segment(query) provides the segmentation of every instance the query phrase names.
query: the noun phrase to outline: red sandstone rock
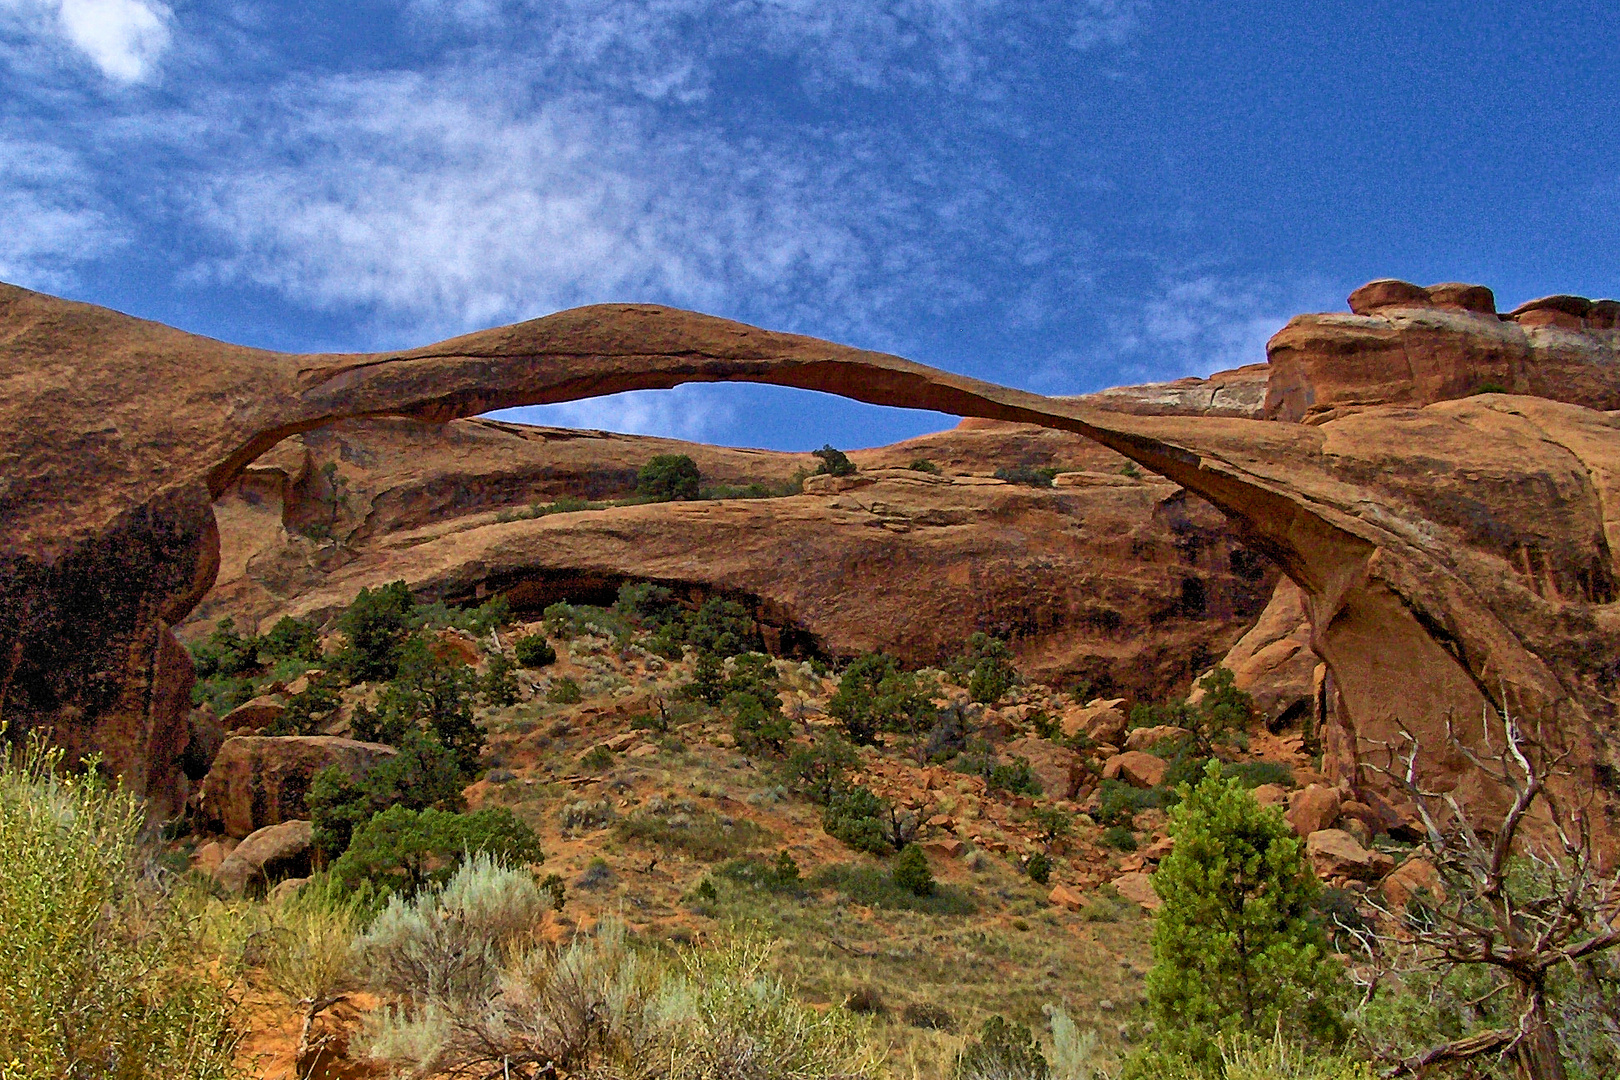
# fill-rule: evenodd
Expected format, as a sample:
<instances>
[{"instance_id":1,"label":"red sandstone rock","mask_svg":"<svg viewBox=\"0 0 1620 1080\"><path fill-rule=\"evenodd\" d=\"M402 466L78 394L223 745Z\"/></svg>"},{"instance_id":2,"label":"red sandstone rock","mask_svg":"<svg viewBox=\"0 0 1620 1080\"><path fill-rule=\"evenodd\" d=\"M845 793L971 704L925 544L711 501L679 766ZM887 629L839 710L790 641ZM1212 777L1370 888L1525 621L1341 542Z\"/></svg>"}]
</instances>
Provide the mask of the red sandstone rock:
<instances>
[{"instance_id":1,"label":"red sandstone rock","mask_svg":"<svg viewBox=\"0 0 1620 1080\"><path fill-rule=\"evenodd\" d=\"M1324 829L1328 829L1338 821L1341 813L1341 796L1337 789L1313 784L1292 795L1286 816L1297 835L1303 838Z\"/></svg>"},{"instance_id":2,"label":"red sandstone rock","mask_svg":"<svg viewBox=\"0 0 1620 1080\"><path fill-rule=\"evenodd\" d=\"M1445 900L1447 894L1442 881L1433 864L1418 856L1413 856L1398 866L1383 879L1380 889L1391 910L1402 913L1414 896L1426 892L1433 902Z\"/></svg>"},{"instance_id":3,"label":"red sandstone rock","mask_svg":"<svg viewBox=\"0 0 1620 1080\"><path fill-rule=\"evenodd\" d=\"M213 875L227 892L241 894L252 881L264 884L287 877L308 876L313 824L306 820L290 820L261 828L248 835L223 861Z\"/></svg>"},{"instance_id":4,"label":"red sandstone rock","mask_svg":"<svg viewBox=\"0 0 1620 1080\"><path fill-rule=\"evenodd\" d=\"M1135 751L1128 751L1108 759L1104 764L1103 779L1120 779L1138 788L1152 788L1161 784L1168 769L1168 762L1151 754Z\"/></svg>"},{"instance_id":5,"label":"red sandstone rock","mask_svg":"<svg viewBox=\"0 0 1620 1080\"><path fill-rule=\"evenodd\" d=\"M1289 800L1287 791L1279 785L1273 784L1264 784L1253 789L1252 793L1257 802L1264 807L1281 807L1286 809Z\"/></svg>"},{"instance_id":6,"label":"red sandstone rock","mask_svg":"<svg viewBox=\"0 0 1620 1080\"><path fill-rule=\"evenodd\" d=\"M1134 871L1117 876L1111 883L1117 892L1123 897L1151 911L1155 911L1162 907L1162 901L1153 888L1151 874L1140 871Z\"/></svg>"},{"instance_id":7,"label":"red sandstone rock","mask_svg":"<svg viewBox=\"0 0 1620 1080\"><path fill-rule=\"evenodd\" d=\"M1252 695L1258 720L1272 728L1293 721L1316 721L1316 669L1321 660L1311 647L1311 627L1305 608L1305 594L1293 581L1282 579L1256 624L1224 656L1219 665L1233 671L1235 687ZM1187 699L1189 704L1196 704L1203 699L1203 686L1195 684Z\"/></svg>"},{"instance_id":8,"label":"red sandstone rock","mask_svg":"<svg viewBox=\"0 0 1620 1080\"><path fill-rule=\"evenodd\" d=\"M225 732L252 731L271 725L284 714L286 707L283 701L268 695L260 695L233 709L222 718L220 722Z\"/></svg>"},{"instance_id":9,"label":"red sandstone rock","mask_svg":"<svg viewBox=\"0 0 1620 1080\"><path fill-rule=\"evenodd\" d=\"M1325 880L1340 877L1362 880L1375 880L1394 868L1394 860L1384 853L1367 849L1350 833L1337 829L1324 829L1311 833L1306 839L1306 856L1319 877Z\"/></svg>"},{"instance_id":10,"label":"red sandstone rock","mask_svg":"<svg viewBox=\"0 0 1620 1080\"><path fill-rule=\"evenodd\" d=\"M1053 886L1048 897L1050 903L1067 908L1072 911L1078 911L1083 907L1085 902L1083 896L1066 886L1060 884Z\"/></svg>"},{"instance_id":11,"label":"red sandstone rock","mask_svg":"<svg viewBox=\"0 0 1620 1080\"><path fill-rule=\"evenodd\" d=\"M1433 306L1429 292L1420 286L1396 279L1379 279L1361 286L1350 294L1348 301L1351 311L1359 315L1376 314L1387 308L1421 308Z\"/></svg>"},{"instance_id":12,"label":"red sandstone rock","mask_svg":"<svg viewBox=\"0 0 1620 1080\"><path fill-rule=\"evenodd\" d=\"M1182 738L1190 734L1188 729L1173 725L1159 725L1151 727L1133 729L1128 734L1125 744L1126 751L1148 751L1162 743Z\"/></svg>"},{"instance_id":13,"label":"red sandstone rock","mask_svg":"<svg viewBox=\"0 0 1620 1080\"><path fill-rule=\"evenodd\" d=\"M1493 316L1497 313L1494 292L1486 286L1452 282L1428 286L1425 290L1434 307L1450 308Z\"/></svg>"},{"instance_id":14,"label":"red sandstone rock","mask_svg":"<svg viewBox=\"0 0 1620 1080\"><path fill-rule=\"evenodd\" d=\"M235 736L225 741L197 795L199 815L205 823L216 823L228 836L243 837L264 827L309 816L305 798L314 774L333 764L357 778L376 763L397 753L395 747L329 736L289 736L281 737Z\"/></svg>"},{"instance_id":15,"label":"red sandstone rock","mask_svg":"<svg viewBox=\"0 0 1620 1080\"><path fill-rule=\"evenodd\" d=\"M1124 709L1125 699L1094 699L1083 708L1066 712L1064 716L1063 727L1065 735L1083 734L1097 743L1116 745L1122 740L1128 725L1128 718Z\"/></svg>"}]
</instances>

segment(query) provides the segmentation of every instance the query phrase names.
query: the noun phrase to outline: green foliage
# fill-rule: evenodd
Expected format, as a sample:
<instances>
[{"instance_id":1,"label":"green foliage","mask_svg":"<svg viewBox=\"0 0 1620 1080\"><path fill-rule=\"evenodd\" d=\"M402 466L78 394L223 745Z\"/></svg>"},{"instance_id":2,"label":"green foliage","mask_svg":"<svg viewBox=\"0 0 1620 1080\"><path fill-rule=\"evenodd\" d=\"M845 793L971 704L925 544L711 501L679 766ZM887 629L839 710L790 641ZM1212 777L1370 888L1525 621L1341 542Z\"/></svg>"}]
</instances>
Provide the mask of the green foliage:
<instances>
[{"instance_id":1,"label":"green foliage","mask_svg":"<svg viewBox=\"0 0 1620 1080\"><path fill-rule=\"evenodd\" d=\"M827 705L827 713L842 723L849 738L858 744L873 744L879 731L919 732L928 729L938 713L931 700L933 688L915 674L902 671L892 657L880 652L865 654L852 661L843 673L837 690Z\"/></svg>"},{"instance_id":2,"label":"green foliage","mask_svg":"<svg viewBox=\"0 0 1620 1080\"><path fill-rule=\"evenodd\" d=\"M341 676L335 671L327 671L309 678L307 687L289 698L285 710L270 726L269 735L307 735L318 734L323 726L335 717L341 703L339 692L342 686Z\"/></svg>"},{"instance_id":3,"label":"green foliage","mask_svg":"<svg viewBox=\"0 0 1620 1080\"><path fill-rule=\"evenodd\" d=\"M1258 1035L1280 1030L1294 1037L1336 1038L1342 1034L1343 975L1311 913L1317 885L1303 859L1302 846L1278 811L1261 807L1237 781L1223 780L1213 763L1198 787L1183 790L1181 803L1171 811L1171 832L1176 844L1154 875L1154 887L1164 901L1154 931L1155 964L1147 979L1149 1002L1164 1047L1213 1061L1218 1035Z\"/></svg>"},{"instance_id":4,"label":"green foliage","mask_svg":"<svg viewBox=\"0 0 1620 1080\"><path fill-rule=\"evenodd\" d=\"M1026 872L1031 879L1038 884L1044 885L1049 882L1052 868L1052 862L1049 856L1043 852L1037 852L1030 857L1025 867Z\"/></svg>"},{"instance_id":5,"label":"green foliage","mask_svg":"<svg viewBox=\"0 0 1620 1080\"><path fill-rule=\"evenodd\" d=\"M1037 806L1029 812L1029 821L1038 828L1043 844L1049 846L1054 842L1072 834L1074 822L1074 815L1058 806Z\"/></svg>"},{"instance_id":6,"label":"green foliage","mask_svg":"<svg viewBox=\"0 0 1620 1080\"><path fill-rule=\"evenodd\" d=\"M991 770L987 783L993 789L1006 791L1015 794L1034 796L1041 795L1041 786L1033 771L1029 761L1021 756L1015 756L1012 762L996 764Z\"/></svg>"},{"instance_id":7,"label":"green foliage","mask_svg":"<svg viewBox=\"0 0 1620 1080\"><path fill-rule=\"evenodd\" d=\"M1096 816L1098 823L1107 826L1131 826L1137 813L1144 810L1161 808L1165 803L1165 792L1161 789L1139 789L1116 779L1103 779L1098 788L1098 810Z\"/></svg>"},{"instance_id":8,"label":"green foliage","mask_svg":"<svg viewBox=\"0 0 1620 1080\"><path fill-rule=\"evenodd\" d=\"M619 839L639 841L661 849L679 851L705 862L718 862L758 848L772 837L767 830L745 818L732 819L707 811L676 810L669 813L653 806L625 816L614 827Z\"/></svg>"},{"instance_id":9,"label":"green foliage","mask_svg":"<svg viewBox=\"0 0 1620 1080\"><path fill-rule=\"evenodd\" d=\"M821 463L816 470L815 475L849 476L857 472L856 467L843 452L825 443L821 449L812 451L812 455L820 459Z\"/></svg>"},{"instance_id":10,"label":"green foliage","mask_svg":"<svg viewBox=\"0 0 1620 1080\"><path fill-rule=\"evenodd\" d=\"M400 651L410 634L410 618L415 602L405 581L399 580L372 590L364 587L347 609L339 616L338 625L348 639L338 661L354 681L392 680L398 667Z\"/></svg>"},{"instance_id":11,"label":"green foliage","mask_svg":"<svg viewBox=\"0 0 1620 1080\"><path fill-rule=\"evenodd\" d=\"M242 637L236 630L233 618L227 617L219 622L207 638L190 649L195 670L199 678L207 678L215 675L236 676L257 668L258 639Z\"/></svg>"},{"instance_id":12,"label":"green foliage","mask_svg":"<svg viewBox=\"0 0 1620 1080\"><path fill-rule=\"evenodd\" d=\"M834 792L825 805L823 813L823 828L827 834L856 849L879 855L887 855L895 852L887 831L888 804L869 789L860 785L853 785Z\"/></svg>"},{"instance_id":13,"label":"green foliage","mask_svg":"<svg viewBox=\"0 0 1620 1080\"><path fill-rule=\"evenodd\" d=\"M314 662L321 658L321 648L319 630L314 624L289 616L283 616L259 642L259 651L277 659L293 659Z\"/></svg>"},{"instance_id":14,"label":"green foliage","mask_svg":"<svg viewBox=\"0 0 1620 1080\"><path fill-rule=\"evenodd\" d=\"M57 1080L66 1076L120 1080L222 1080L232 1076L232 1005L218 986L199 971L195 924L185 899L144 844L141 799L104 781L94 761L83 775L67 771L59 753L34 742L10 756L0 754L0 968L0 1074L7 1080Z\"/></svg>"},{"instance_id":15,"label":"green foliage","mask_svg":"<svg viewBox=\"0 0 1620 1080\"><path fill-rule=\"evenodd\" d=\"M746 749L757 751L764 748L780 753L792 733L791 723L778 710L768 710L755 695L733 691L722 701L722 710L732 717L732 731L739 744Z\"/></svg>"},{"instance_id":16,"label":"green foliage","mask_svg":"<svg viewBox=\"0 0 1620 1080\"><path fill-rule=\"evenodd\" d=\"M724 658L747 652L763 652L763 642L754 619L747 609L737 602L718 597L712 597L688 618L683 640L700 651L707 651Z\"/></svg>"},{"instance_id":17,"label":"green foliage","mask_svg":"<svg viewBox=\"0 0 1620 1080\"><path fill-rule=\"evenodd\" d=\"M513 647L514 655L519 665L528 668L542 668L555 662L557 658L555 650L543 634L531 634L516 638Z\"/></svg>"},{"instance_id":18,"label":"green foliage","mask_svg":"<svg viewBox=\"0 0 1620 1080\"><path fill-rule=\"evenodd\" d=\"M957 684L968 688L974 701L995 702L1021 680L1011 662L1011 651L1004 641L980 632L971 634L963 652L947 665L946 669Z\"/></svg>"},{"instance_id":19,"label":"green foliage","mask_svg":"<svg viewBox=\"0 0 1620 1080\"><path fill-rule=\"evenodd\" d=\"M1233 763L1224 763L1221 767L1223 777L1235 779L1246 788L1251 789L1268 784L1289 788L1293 786L1294 778L1292 769L1286 763L1270 761L1249 761Z\"/></svg>"},{"instance_id":20,"label":"green foliage","mask_svg":"<svg viewBox=\"0 0 1620 1080\"><path fill-rule=\"evenodd\" d=\"M648 582L634 583L626 582L620 586L614 608L641 627L657 627L679 618L680 608L669 588Z\"/></svg>"},{"instance_id":21,"label":"green foliage","mask_svg":"<svg viewBox=\"0 0 1620 1080\"><path fill-rule=\"evenodd\" d=\"M726 693L724 672L721 658L714 651L700 650L695 657L693 681L683 690L687 696L717 706L723 699Z\"/></svg>"},{"instance_id":22,"label":"green foliage","mask_svg":"<svg viewBox=\"0 0 1620 1080\"><path fill-rule=\"evenodd\" d=\"M583 620L580 612L572 605L562 600L548 606L541 612L545 629L551 636L564 640L568 640L575 636L583 627Z\"/></svg>"},{"instance_id":23,"label":"green foliage","mask_svg":"<svg viewBox=\"0 0 1620 1080\"><path fill-rule=\"evenodd\" d=\"M773 893L799 895L804 892L804 883L801 878L801 870L789 851L784 849L771 861L751 856L731 860L720 867L718 871L721 877L738 884Z\"/></svg>"},{"instance_id":24,"label":"green foliage","mask_svg":"<svg viewBox=\"0 0 1620 1080\"><path fill-rule=\"evenodd\" d=\"M358 780L334 765L315 773L306 798L312 821L314 846L329 860L339 857L348 847L354 832L379 812L393 806L417 809L459 810L463 806L462 789L465 777L452 754L427 733L413 729L406 733L396 755L378 762Z\"/></svg>"},{"instance_id":25,"label":"green foliage","mask_svg":"<svg viewBox=\"0 0 1620 1080\"><path fill-rule=\"evenodd\" d=\"M994 478L1013 483L1039 488L1051 488L1058 471L1055 467L1037 467L1022 464L1014 466L997 468L993 474Z\"/></svg>"},{"instance_id":26,"label":"green foliage","mask_svg":"<svg viewBox=\"0 0 1620 1080\"><path fill-rule=\"evenodd\" d=\"M512 660L500 653L490 656L485 674L481 680L479 689L488 703L497 706L506 706L516 703L519 699L519 689L514 672L515 666Z\"/></svg>"},{"instance_id":27,"label":"green foliage","mask_svg":"<svg viewBox=\"0 0 1620 1080\"><path fill-rule=\"evenodd\" d=\"M509 866L540 862L543 858L535 833L506 808L488 808L466 814L429 809L417 810L395 805L375 815L355 833L345 853L332 865L331 874L350 891L365 883L411 895L427 885L447 881L468 854L484 853Z\"/></svg>"},{"instance_id":28,"label":"green foliage","mask_svg":"<svg viewBox=\"0 0 1620 1080\"><path fill-rule=\"evenodd\" d=\"M936 882L934 890L926 895L919 895L897 884L889 869L879 865L863 864L832 864L820 868L811 875L810 883L814 888L836 891L850 903L885 909L911 911L940 916L957 916L970 914L976 910L973 900L959 888Z\"/></svg>"},{"instance_id":29,"label":"green foliage","mask_svg":"<svg viewBox=\"0 0 1620 1080\"><path fill-rule=\"evenodd\" d=\"M934 892L935 882L925 852L917 844L907 844L899 853L893 862L892 875L896 886L918 896L928 896Z\"/></svg>"},{"instance_id":30,"label":"green foliage","mask_svg":"<svg viewBox=\"0 0 1620 1080\"><path fill-rule=\"evenodd\" d=\"M827 805L844 786L845 775L858 761L857 753L849 742L832 732L821 732L810 745L797 745L790 750L782 770L785 781L817 804Z\"/></svg>"},{"instance_id":31,"label":"green foliage","mask_svg":"<svg viewBox=\"0 0 1620 1080\"><path fill-rule=\"evenodd\" d=\"M698 467L689 455L657 455L638 471L637 494L654 501L693 500L700 497L701 477Z\"/></svg>"},{"instance_id":32,"label":"green foliage","mask_svg":"<svg viewBox=\"0 0 1620 1080\"><path fill-rule=\"evenodd\" d=\"M1135 835L1131 828L1126 825L1114 825L1105 829L1101 837L1102 842L1108 846L1120 851L1131 852L1137 850L1138 846Z\"/></svg>"},{"instance_id":33,"label":"green foliage","mask_svg":"<svg viewBox=\"0 0 1620 1080\"><path fill-rule=\"evenodd\" d=\"M932 474L939 474L941 470L938 465L929 459L925 458L917 458L912 461L908 467L910 470Z\"/></svg>"},{"instance_id":34,"label":"green foliage","mask_svg":"<svg viewBox=\"0 0 1620 1080\"><path fill-rule=\"evenodd\" d=\"M419 635L409 638L396 652L395 675L378 699L376 709L357 707L351 722L355 737L400 746L408 733L425 727L439 744L450 752L466 777L475 774L485 738L473 719L473 696L476 678L471 668L452 659L439 659L426 639Z\"/></svg>"},{"instance_id":35,"label":"green foliage","mask_svg":"<svg viewBox=\"0 0 1620 1080\"><path fill-rule=\"evenodd\" d=\"M1050 1067L1033 1034L1027 1026L1009 1022L999 1014L987 1019L978 1036L969 1038L957 1057L952 1075L953 1080L1049 1080Z\"/></svg>"},{"instance_id":36,"label":"green foliage","mask_svg":"<svg viewBox=\"0 0 1620 1080\"><path fill-rule=\"evenodd\" d=\"M549 703L567 705L580 703L583 699L583 693L578 683L571 677L563 676L552 681L547 693L547 699Z\"/></svg>"}]
</instances>

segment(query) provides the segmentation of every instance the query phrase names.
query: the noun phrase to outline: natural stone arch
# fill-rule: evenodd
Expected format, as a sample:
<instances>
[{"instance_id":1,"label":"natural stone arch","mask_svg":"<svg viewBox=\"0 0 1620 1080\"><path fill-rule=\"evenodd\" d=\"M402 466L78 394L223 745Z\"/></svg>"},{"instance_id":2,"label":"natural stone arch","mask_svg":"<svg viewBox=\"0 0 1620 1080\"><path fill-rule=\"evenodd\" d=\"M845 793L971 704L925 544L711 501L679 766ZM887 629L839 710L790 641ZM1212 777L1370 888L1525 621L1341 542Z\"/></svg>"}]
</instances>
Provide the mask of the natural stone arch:
<instances>
[{"instance_id":1,"label":"natural stone arch","mask_svg":"<svg viewBox=\"0 0 1620 1080\"><path fill-rule=\"evenodd\" d=\"M169 630L213 582L219 550L210 503L253 459L285 437L345 418L395 415L440 422L497 409L699 382L754 381L821 391L876 404L1043 425L1087 435L1217 505L1308 594L1315 648L1333 668L1349 720L1361 735L1387 735L1395 718L1430 729L1446 715L1475 716L1488 697L1505 692L1528 710L1568 707L1588 765L1598 761L1588 715L1543 659L1501 618L1492 562L1452 557L1427 540L1420 508L1391 514L1386 491L1354 446L1331 446L1332 428L1231 418L1131 415L964 378L895 357L658 306L619 304L585 307L412 350L376 354L295 356L229 345L102 309L0 285L0 454L7 476L0 493L0 704L5 718L49 726L72 753L96 750L162 809L172 808L191 665ZM1556 409L1597 416L1576 406L1537 402L1534 410L1503 409L1521 427L1548 426ZM1446 401L1440 420L1478 424L1480 406ZM1363 426L1383 422L1371 409Z\"/></svg>"}]
</instances>

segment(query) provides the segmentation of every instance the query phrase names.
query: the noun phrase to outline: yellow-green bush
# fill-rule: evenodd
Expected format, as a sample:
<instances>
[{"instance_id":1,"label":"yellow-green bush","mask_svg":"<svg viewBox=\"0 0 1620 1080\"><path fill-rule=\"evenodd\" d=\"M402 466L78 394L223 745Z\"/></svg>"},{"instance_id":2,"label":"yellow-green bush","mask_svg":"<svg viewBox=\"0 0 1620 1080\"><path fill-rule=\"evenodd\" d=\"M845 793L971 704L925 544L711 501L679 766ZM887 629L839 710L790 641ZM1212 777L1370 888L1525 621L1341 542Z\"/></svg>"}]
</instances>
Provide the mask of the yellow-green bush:
<instances>
[{"instance_id":1,"label":"yellow-green bush","mask_svg":"<svg viewBox=\"0 0 1620 1080\"><path fill-rule=\"evenodd\" d=\"M61 771L60 755L35 745L13 756L0 754L0 1013L0 1074L7 1080L56 1080L63 1077L199 1079L230 1076L232 1003L196 967L188 914L141 842L143 815L138 799L97 777L94 767L82 775Z\"/></svg>"}]
</instances>

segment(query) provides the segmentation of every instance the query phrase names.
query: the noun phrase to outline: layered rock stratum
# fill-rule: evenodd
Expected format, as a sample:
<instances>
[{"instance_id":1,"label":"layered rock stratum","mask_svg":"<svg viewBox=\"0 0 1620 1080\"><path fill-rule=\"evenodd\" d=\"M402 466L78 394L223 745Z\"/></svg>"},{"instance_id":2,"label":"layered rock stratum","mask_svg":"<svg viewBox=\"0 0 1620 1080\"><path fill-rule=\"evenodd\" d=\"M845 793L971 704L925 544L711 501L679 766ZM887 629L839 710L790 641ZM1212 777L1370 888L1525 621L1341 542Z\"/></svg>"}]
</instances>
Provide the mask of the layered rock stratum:
<instances>
[{"instance_id":1,"label":"layered rock stratum","mask_svg":"<svg viewBox=\"0 0 1620 1080\"><path fill-rule=\"evenodd\" d=\"M173 807L185 744L190 662L171 632L216 581L220 538L212 506L259 456L288 437L352 418L400 416L438 423L499 408L700 381L759 381L830 392L866 401L1046 427L1087 437L1207 500L1231 518L1244 545L1267 554L1302 591L1311 648L1326 667L1323 696L1331 700L1329 773L1369 800L1379 796L1378 776L1360 767L1405 729L1425 745L1424 776L1483 804L1490 795L1444 742L1446 724L1500 705L1545 721L1568 746L1578 789L1596 804L1600 820L1613 811L1616 651L1616 387L1620 385L1620 340L1614 303L1557 295L1497 316L1488 289L1376 282L1352 296L1352 315L1300 316L1273 339L1261 413L1196 408L1211 387L1121 394L1119 402L1049 398L979 382L887 356L656 306L600 304L399 353L297 357L233 346L99 308L0 286L0 705L13 733L41 726L73 754L97 751L161 809Z\"/></svg>"}]
</instances>

